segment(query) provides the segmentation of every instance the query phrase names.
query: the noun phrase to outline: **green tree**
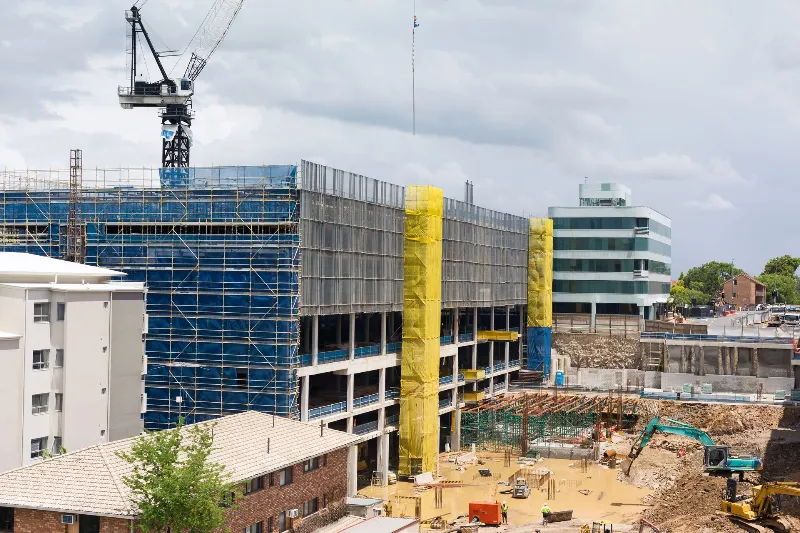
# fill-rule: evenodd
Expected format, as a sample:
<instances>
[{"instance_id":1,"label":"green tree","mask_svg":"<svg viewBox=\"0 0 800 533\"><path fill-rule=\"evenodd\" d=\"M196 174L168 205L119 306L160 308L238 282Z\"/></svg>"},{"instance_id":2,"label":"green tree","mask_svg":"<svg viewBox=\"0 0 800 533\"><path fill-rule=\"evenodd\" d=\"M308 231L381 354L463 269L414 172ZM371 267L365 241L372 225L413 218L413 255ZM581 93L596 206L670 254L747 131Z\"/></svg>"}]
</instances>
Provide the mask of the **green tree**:
<instances>
[{"instance_id":1,"label":"green tree","mask_svg":"<svg viewBox=\"0 0 800 533\"><path fill-rule=\"evenodd\" d=\"M226 513L225 507L232 503L234 484L229 482L223 466L208 460L213 450L213 424L199 424L183 428L182 418L176 428L148 434L137 439L129 452L118 452L118 456L133 466L132 474L123 477L123 483L131 490L133 503L139 508L138 529L144 533L208 533L223 526Z\"/></svg>"},{"instance_id":2,"label":"green tree","mask_svg":"<svg viewBox=\"0 0 800 533\"><path fill-rule=\"evenodd\" d=\"M735 275L743 273L742 269L735 268L732 263L728 263L712 261L704 264L698 267L693 267L686 272L683 278L684 284L687 289L699 291L713 298L717 296L721 293L724 281Z\"/></svg>"},{"instance_id":3,"label":"green tree","mask_svg":"<svg viewBox=\"0 0 800 533\"><path fill-rule=\"evenodd\" d=\"M671 287L668 303L677 306L686 306L691 305L692 299L695 299L698 305L706 304L710 299L709 295L705 294L700 291L686 288L683 280L679 280L676 284Z\"/></svg>"},{"instance_id":4,"label":"green tree","mask_svg":"<svg viewBox=\"0 0 800 533\"><path fill-rule=\"evenodd\" d=\"M769 300L774 289L778 289L778 302L782 303L795 304L800 303L800 295L797 289L797 281L792 275L770 274L764 274L756 278L766 285L766 295Z\"/></svg>"},{"instance_id":5,"label":"green tree","mask_svg":"<svg viewBox=\"0 0 800 533\"><path fill-rule=\"evenodd\" d=\"M794 277L795 273L800 265L800 258L796 258L789 255L785 255L768 260L764 268L763 275L775 274Z\"/></svg>"}]
</instances>

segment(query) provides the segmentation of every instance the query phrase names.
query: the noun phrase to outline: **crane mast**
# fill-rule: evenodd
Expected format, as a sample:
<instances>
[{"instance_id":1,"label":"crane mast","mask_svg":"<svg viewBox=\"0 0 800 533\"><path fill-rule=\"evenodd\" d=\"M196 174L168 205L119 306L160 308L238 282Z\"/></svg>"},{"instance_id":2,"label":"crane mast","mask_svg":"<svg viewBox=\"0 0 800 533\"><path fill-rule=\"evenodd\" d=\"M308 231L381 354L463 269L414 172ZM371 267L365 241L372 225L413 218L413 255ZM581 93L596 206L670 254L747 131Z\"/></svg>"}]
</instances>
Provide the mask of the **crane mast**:
<instances>
[{"instance_id":1,"label":"crane mast","mask_svg":"<svg viewBox=\"0 0 800 533\"><path fill-rule=\"evenodd\" d=\"M242 7L244 0L215 0L197 34L199 38L183 77L171 80L162 63L160 54L156 50L141 18L141 9L134 6L124 14L130 26L131 66L129 87L119 87L118 92L120 104L125 109L144 107L159 108L162 127L162 168L187 168L190 164L190 151L192 143L191 127L194 114L192 110L192 97L194 93L194 83L224 38ZM138 64L141 42L143 36L148 48L159 69L162 79L155 82L139 80Z\"/></svg>"}]
</instances>

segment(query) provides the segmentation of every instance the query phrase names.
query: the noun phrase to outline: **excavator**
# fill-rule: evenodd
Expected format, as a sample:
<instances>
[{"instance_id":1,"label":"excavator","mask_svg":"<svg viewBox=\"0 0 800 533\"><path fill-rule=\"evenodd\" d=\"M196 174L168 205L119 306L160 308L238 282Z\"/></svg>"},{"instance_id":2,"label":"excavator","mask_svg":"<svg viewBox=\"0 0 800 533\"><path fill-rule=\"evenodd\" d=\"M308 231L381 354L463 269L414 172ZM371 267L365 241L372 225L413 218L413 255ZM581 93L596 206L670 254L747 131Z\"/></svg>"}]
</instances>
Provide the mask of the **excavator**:
<instances>
[{"instance_id":1,"label":"excavator","mask_svg":"<svg viewBox=\"0 0 800 533\"><path fill-rule=\"evenodd\" d=\"M645 428L633 443L627 459L621 462L621 468L625 476L629 475L632 463L651 440L656 432L680 435L695 439L704 445L704 472L713 475L728 477L733 473L738 473L741 481L745 472L756 471L762 471L763 463L760 457L745 455L740 456L732 455L728 446L715 444L714 440L704 431L693 426L676 420L666 419L662 423L660 417L653 417Z\"/></svg>"},{"instance_id":2,"label":"excavator","mask_svg":"<svg viewBox=\"0 0 800 533\"><path fill-rule=\"evenodd\" d=\"M791 526L778 511L773 495L781 495L800 496L800 485L796 482L769 482L752 487L752 492L750 496L737 494L737 480L729 479L721 501L721 511L733 522L741 528L752 533L786 533L791 531Z\"/></svg>"}]
</instances>

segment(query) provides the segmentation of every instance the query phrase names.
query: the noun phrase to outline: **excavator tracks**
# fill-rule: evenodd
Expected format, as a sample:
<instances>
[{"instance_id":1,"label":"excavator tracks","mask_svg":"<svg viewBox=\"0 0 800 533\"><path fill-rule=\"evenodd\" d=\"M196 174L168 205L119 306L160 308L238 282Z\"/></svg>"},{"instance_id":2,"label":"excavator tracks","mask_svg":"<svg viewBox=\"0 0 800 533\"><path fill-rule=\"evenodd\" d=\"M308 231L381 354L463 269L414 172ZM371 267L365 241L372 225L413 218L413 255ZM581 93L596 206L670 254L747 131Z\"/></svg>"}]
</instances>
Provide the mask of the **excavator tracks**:
<instances>
[{"instance_id":1,"label":"excavator tracks","mask_svg":"<svg viewBox=\"0 0 800 533\"><path fill-rule=\"evenodd\" d=\"M740 528L751 533L791 533L791 527L784 519L766 519L755 522L750 522L733 516L729 516L729 519Z\"/></svg>"}]
</instances>

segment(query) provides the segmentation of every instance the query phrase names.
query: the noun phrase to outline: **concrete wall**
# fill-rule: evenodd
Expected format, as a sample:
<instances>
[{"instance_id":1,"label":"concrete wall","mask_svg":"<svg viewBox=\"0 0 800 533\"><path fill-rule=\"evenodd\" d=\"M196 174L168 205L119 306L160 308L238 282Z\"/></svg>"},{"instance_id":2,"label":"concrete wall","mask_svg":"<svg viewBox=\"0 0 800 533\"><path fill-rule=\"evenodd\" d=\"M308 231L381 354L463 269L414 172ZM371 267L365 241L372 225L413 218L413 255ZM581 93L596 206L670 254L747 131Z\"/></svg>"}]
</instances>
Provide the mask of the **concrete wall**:
<instances>
[{"instance_id":1,"label":"concrete wall","mask_svg":"<svg viewBox=\"0 0 800 533\"><path fill-rule=\"evenodd\" d=\"M757 392L759 383L763 383L764 393L772 393L778 389L789 391L794 387L794 378L780 377L774 377L764 378L752 376L735 376L713 375L698 376L685 373L662 373L661 378L661 389L666 390L682 390L684 383L712 383L713 391L718 392L746 393L753 394Z\"/></svg>"},{"instance_id":2,"label":"concrete wall","mask_svg":"<svg viewBox=\"0 0 800 533\"><path fill-rule=\"evenodd\" d=\"M0 471L5 471L21 465L24 450L22 442L22 428L23 390L25 367L24 344L19 340L0 341L0 403L0 426L2 433L0 440ZM24 290L10 287L0 287L0 331L23 336L25 331Z\"/></svg>"},{"instance_id":3,"label":"concrete wall","mask_svg":"<svg viewBox=\"0 0 800 533\"><path fill-rule=\"evenodd\" d=\"M141 403L144 347L141 329L134 326L142 323L145 310L143 293L118 291L111 294L111 332L109 354L109 421L108 434L111 441L138 435L142 432Z\"/></svg>"},{"instance_id":4,"label":"concrete wall","mask_svg":"<svg viewBox=\"0 0 800 533\"><path fill-rule=\"evenodd\" d=\"M790 350L771 349L759 348L758 353L759 366L758 371L758 377L793 377L793 372L790 368L792 354ZM703 346L702 351L702 367L698 369L698 375L715 375L719 373L718 366L718 346ZM689 354L689 346L684 346L687 368L681 369L681 346L675 345L668 345L669 361L669 372L679 372L683 370L689 370L690 361ZM752 375L753 357L753 348L738 347L738 376L748 376ZM731 351L731 364L733 364L733 355ZM695 353L699 346L694 346Z\"/></svg>"},{"instance_id":5,"label":"concrete wall","mask_svg":"<svg viewBox=\"0 0 800 533\"><path fill-rule=\"evenodd\" d=\"M108 401L109 375L110 306L102 305L110 300L110 293L93 291L85 293L70 292L67 297L64 331L65 358L63 392L63 446L69 451L77 450L96 444L108 441Z\"/></svg>"},{"instance_id":6,"label":"concrete wall","mask_svg":"<svg viewBox=\"0 0 800 533\"><path fill-rule=\"evenodd\" d=\"M583 368L578 370L572 366L569 376L569 385L578 385L592 389L617 389L620 385L624 388L628 387L647 386L647 382L654 383L659 379L655 376L656 372L646 372L641 370L623 369Z\"/></svg>"}]
</instances>

